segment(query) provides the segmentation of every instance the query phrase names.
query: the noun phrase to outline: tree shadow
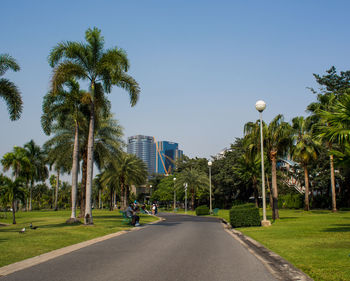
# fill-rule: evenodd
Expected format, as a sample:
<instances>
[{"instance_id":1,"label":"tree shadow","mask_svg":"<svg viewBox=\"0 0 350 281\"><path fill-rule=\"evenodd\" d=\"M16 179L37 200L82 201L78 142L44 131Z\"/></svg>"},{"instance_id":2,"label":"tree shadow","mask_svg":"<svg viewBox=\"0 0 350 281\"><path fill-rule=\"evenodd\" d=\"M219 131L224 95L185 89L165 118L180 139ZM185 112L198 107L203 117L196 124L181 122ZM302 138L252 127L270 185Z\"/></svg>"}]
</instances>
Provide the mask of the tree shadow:
<instances>
[{"instance_id":1,"label":"tree shadow","mask_svg":"<svg viewBox=\"0 0 350 281\"><path fill-rule=\"evenodd\" d=\"M333 225L331 225L335 227L330 227L323 230L325 232L350 232L350 224L337 224Z\"/></svg>"},{"instance_id":2,"label":"tree shadow","mask_svg":"<svg viewBox=\"0 0 350 281\"><path fill-rule=\"evenodd\" d=\"M300 217L281 217L280 220L287 220L300 219Z\"/></svg>"}]
</instances>

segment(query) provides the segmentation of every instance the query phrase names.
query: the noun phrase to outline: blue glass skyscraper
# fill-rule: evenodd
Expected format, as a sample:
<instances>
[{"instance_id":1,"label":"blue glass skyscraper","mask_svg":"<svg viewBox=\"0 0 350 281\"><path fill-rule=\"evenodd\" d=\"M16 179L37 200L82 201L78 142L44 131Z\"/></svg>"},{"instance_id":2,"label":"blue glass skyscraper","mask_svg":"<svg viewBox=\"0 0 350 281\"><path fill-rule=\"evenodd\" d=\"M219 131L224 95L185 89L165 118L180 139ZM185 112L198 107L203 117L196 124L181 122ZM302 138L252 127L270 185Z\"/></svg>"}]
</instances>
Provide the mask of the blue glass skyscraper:
<instances>
[{"instance_id":1,"label":"blue glass skyscraper","mask_svg":"<svg viewBox=\"0 0 350 281\"><path fill-rule=\"evenodd\" d=\"M144 162L147 166L148 174L150 175L154 173L155 171L155 149L154 138L150 136L139 135L128 137L127 151L129 154L133 154L135 155L140 159L144 161Z\"/></svg>"},{"instance_id":2,"label":"blue glass skyscraper","mask_svg":"<svg viewBox=\"0 0 350 281\"><path fill-rule=\"evenodd\" d=\"M156 148L155 167L156 171L155 172L159 174L171 174L174 169L176 168L175 165L176 160L177 160L182 157L183 153L183 151L178 149L178 143L171 142L167 141L160 141L155 144Z\"/></svg>"}]
</instances>

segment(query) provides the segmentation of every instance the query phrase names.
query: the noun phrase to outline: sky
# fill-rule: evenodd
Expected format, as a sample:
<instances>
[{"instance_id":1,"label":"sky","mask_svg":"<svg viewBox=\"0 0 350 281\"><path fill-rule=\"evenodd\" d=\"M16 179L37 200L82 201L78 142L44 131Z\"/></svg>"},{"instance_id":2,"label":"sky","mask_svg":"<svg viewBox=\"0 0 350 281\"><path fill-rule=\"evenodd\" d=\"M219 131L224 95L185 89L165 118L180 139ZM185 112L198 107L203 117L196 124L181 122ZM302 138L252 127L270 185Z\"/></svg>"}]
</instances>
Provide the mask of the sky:
<instances>
[{"instance_id":1,"label":"sky","mask_svg":"<svg viewBox=\"0 0 350 281\"><path fill-rule=\"evenodd\" d=\"M84 41L85 30L97 26L105 39L105 48L118 47L126 51L131 65L129 73L140 84L141 90L140 98L136 106L131 108L127 92L115 87L108 96L112 104L112 111L124 129L124 138L139 134L153 136L158 140L165 140L179 143L179 147L187 156L209 158L234 142L235 138L243 136L243 127L246 122L255 121L259 116L255 108L255 101L262 99L268 104L262 116L267 123L278 114L283 114L287 122L296 116L306 115L306 106L317 98L307 87L318 88L312 73L322 74L333 65L340 71L349 70L350 60L349 54L350 44L348 13L350 9L350 1L294 0L235 1L211 0L141 0L137 1L101 0L97 1L85 0L36 1L32 0L1 0L1 22L0 53L8 53L16 59L22 70L18 72L9 71L3 76L14 82L22 93L24 108L20 121L10 121L5 102L0 98L0 158L15 145L21 146L32 139L41 146L50 137L43 134L40 122L43 97L48 91L52 71L47 60L50 50L61 41Z\"/></svg>"}]
</instances>

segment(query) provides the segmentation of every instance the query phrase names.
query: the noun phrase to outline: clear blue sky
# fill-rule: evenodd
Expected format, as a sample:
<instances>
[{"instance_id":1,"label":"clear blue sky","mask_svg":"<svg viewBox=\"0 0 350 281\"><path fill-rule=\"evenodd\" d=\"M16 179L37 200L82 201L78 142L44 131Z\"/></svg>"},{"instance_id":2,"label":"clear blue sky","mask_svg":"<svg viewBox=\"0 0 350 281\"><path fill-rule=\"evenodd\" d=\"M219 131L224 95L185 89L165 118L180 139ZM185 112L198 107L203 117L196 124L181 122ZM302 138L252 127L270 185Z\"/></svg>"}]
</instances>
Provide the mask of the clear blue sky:
<instances>
[{"instance_id":1,"label":"clear blue sky","mask_svg":"<svg viewBox=\"0 0 350 281\"><path fill-rule=\"evenodd\" d=\"M333 65L339 70L350 70L349 1L296 0L292 1L220 1L186 0L168 1L164 0L114 1L64 1L22 1L2 0L1 5L0 21L1 31L0 53L8 53L17 59L22 69L17 73L8 72L6 76L18 85L23 95L24 110L20 121L10 122L5 102L0 99L0 157L15 145L22 145L32 139L41 145L49 138L42 133L40 122L42 98L48 91L51 72L47 59L50 49L62 40L83 41L85 29L96 26L101 29L106 42L105 48L116 46L126 49L131 65L130 73L140 84L142 91L139 102L134 108L130 108L127 93L115 87L110 96L113 112L124 128L125 138L137 134L154 136L158 139L178 142L185 155L210 158L243 134L243 125L258 118L254 105L259 98L267 102L264 118L267 122L281 112L287 121L298 115L305 115L305 107L316 98L306 87L316 87L312 73L322 74Z\"/></svg>"}]
</instances>

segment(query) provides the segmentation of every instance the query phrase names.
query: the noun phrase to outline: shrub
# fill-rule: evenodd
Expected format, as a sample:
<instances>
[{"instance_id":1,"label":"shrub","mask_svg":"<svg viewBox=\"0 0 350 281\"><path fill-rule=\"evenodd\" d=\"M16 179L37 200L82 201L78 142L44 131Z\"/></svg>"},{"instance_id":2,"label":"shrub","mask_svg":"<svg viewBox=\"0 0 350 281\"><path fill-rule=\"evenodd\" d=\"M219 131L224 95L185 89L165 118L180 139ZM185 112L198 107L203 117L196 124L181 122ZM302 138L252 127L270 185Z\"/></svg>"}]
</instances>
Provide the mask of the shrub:
<instances>
[{"instance_id":1,"label":"shrub","mask_svg":"<svg viewBox=\"0 0 350 281\"><path fill-rule=\"evenodd\" d=\"M202 206L198 206L195 211L197 216L205 215L209 215L209 208L205 205L200 205Z\"/></svg>"},{"instance_id":2,"label":"shrub","mask_svg":"<svg viewBox=\"0 0 350 281\"><path fill-rule=\"evenodd\" d=\"M232 227L236 227L255 226L260 226L261 222L260 219L259 209L253 203L250 203L246 204L233 206L231 210L230 211L230 222Z\"/></svg>"}]
</instances>

